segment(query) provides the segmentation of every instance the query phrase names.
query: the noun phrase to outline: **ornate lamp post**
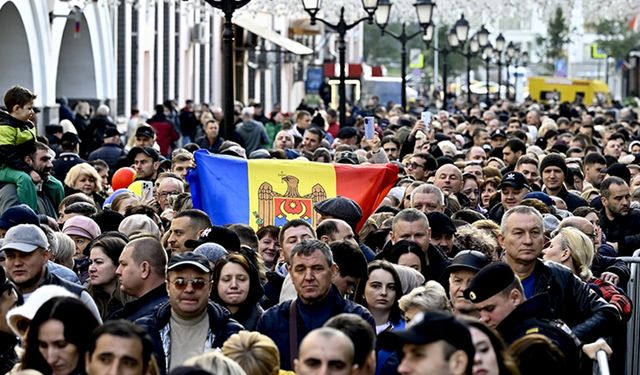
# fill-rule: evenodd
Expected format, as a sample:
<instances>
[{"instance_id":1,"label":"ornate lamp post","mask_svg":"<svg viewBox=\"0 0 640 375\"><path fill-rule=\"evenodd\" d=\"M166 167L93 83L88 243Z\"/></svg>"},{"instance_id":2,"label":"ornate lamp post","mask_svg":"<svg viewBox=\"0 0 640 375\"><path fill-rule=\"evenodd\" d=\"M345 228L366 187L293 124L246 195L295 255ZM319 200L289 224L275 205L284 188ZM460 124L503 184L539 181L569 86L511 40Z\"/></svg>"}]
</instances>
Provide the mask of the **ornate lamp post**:
<instances>
[{"instance_id":1,"label":"ornate lamp post","mask_svg":"<svg viewBox=\"0 0 640 375\"><path fill-rule=\"evenodd\" d=\"M501 32L496 39L494 51L497 59L498 73L498 99L499 101L501 98L502 72L502 67L503 63L502 58L502 54L504 50L506 41Z\"/></svg>"},{"instance_id":2,"label":"ornate lamp post","mask_svg":"<svg viewBox=\"0 0 640 375\"><path fill-rule=\"evenodd\" d=\"M340 13L340 17L336 25L316 16L321 6L322 0L302 0L304 10L311 16L311 25L315 25L318 20L339 34L338 43L340 72L339 83L339 119L341 127L346 125L346 75L345 71L346 49L345 36L347 31L353 28L363 21L367 21L371 24L378 5L378 0L362 0L362 4L367 16L351 23L347 23L344 13L345 9L341 6Z\"/></svg>"},{"instance_id":3,"label":"ornate lamp post","mask_svg":"<svg viewBox=\"0 0 640 375\"><path fill-rule=\"evenodd\" d=\"M490 104L490 96L489 89L490 81L489 77L490 69L490 63L494 53L493 45L489 44L484 48L483 52L483 56L485 61L486 73L486 98L485 96L486 103L488 108Z\"/></svg>"},{"instance_id":4,"label":"ornate lamp post","mask_svg":"<svg viewBox=\"0 0 640 375\"><path fill-rule=\"evenodd\" d=\"M248 3L251 0L205 0L207 3L216 8L221 9L224 15L224 27L222 36L223 40L223 69L222 73L223 91L224 133L225 137L230 138L234 130L234 102L235 98L234 91L234 75L233 52L234 33L232 21L232 17L234 12Z\"/></svg>"},{"instance_id":5,"label":"ornate lamp post","mask_svg":"<svg viewBox=\"0 0 640 375\"><path fill-rule=\"evenodd\" d=\"M514 60L514 65L515 69L514 74L514 101L517 100L517 89L518 73L517 71L519 66L525 66L527 65L529 61L529 57L528 52L525 51L521 53L519 48L517 48L516 51L516 57Z\"/></svg>"},{"instance_id":6,"label":"ornate lamp post","mask_svg":"<svg viewBox=\"0 0 640 375\"><path fill-rule=\"evenodd\" d=\"M423 33L427 34L427 28L431 23L433 12L435 5L431 0L418 0L414 5L416 9L418 20L421 30L411 34L406 34L406 23L402 23L402 30L399 36L385 29L388 24L392 4L387 0L379 0L377 11L375 13L375 20L383 35L386 34L390 36L401 43L401 78L402 82L401 89L401 103L403 110L407 111L406 88L406 80L407 52L406 45L408 41Z\"/></svg>"},{"instance_id":7,"label":"ornate lamp post","mask_svg":"<svg viewBox=\"0 0 640 375\"><path fill-rule=\"evenodd\" d=\"M516 57L516 54L517 50L513 42L509 42L507 46L506 54L507 54L506 68L507 74L507 89L506 98L509 99L509 92L510 80L509 67L512 63Z\"/></svg>"},{"instance_id":8,"label":"ornate lamp post","mask_svg":"<svg viewBox=\"0 0 640 375\"><path fill-rule=\"evenodd\" d=\"M468 41L469 33L469 24L462 13L460 18L454 26L455 34L458 40L461 49L466 45L466 51L456 51L466 58L467 68L467 102L470 108L471 102L470 78L471 68L471 59L478 53L480 49L487 46L489 33L484 26Z\"/></svg>"},{"instance_id":9,"label":"ornate lamp post","mask_svg":"<svg viewBox=\"0 0 640 375\"><path fill-rule=\"evenodd\" d=\"M457 38L455 28L450 29L447 35L447 42L444 47L440 47L440 48L430 45L433 39L435 28L433 24L429 24L427 27L423 36L423 41L426 43L427 47L439 52L443 54L442 81L444 98L442 106L442 109L447 110L447 95L448 87L447 83L448 79L448 56L452 51L459 46L459 42Z\"/></svg>"}]
</instances>

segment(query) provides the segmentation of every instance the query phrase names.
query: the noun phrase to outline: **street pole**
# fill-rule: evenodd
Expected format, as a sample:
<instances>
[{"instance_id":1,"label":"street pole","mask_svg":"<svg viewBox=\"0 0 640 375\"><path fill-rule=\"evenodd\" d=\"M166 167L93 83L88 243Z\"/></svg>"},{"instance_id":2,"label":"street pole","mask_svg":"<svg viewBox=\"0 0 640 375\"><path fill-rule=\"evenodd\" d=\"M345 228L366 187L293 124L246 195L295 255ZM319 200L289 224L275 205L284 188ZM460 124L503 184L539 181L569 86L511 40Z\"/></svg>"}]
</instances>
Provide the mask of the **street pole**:
<instances>
[{"instance_id":1,"label":"street pole","mask_svg":"<svg viewBox=\"0 0 640 375\"><path fill-rule=\"evenodd\" d=\"M340 17L338 23L334 24L316 16L319 10L320 2L310 2L308 3L303 0L303 4L305 11L311 16L311 25L315 25L317 21L319 21L335 31L338 35L339 64L340 66L339 85L338 89L339 95L339 115L340 127L346 126L346 48L345 36L347 31L353 28L366 19L369 23L373 23L373 15L377 6L377 0L374 6L367 6L363 0L363 5L367 13L366 17L359 19L349 24L346 22L344 14L345 10L342 6L340 10Z\"/></svg>"},{"instance_id":2,"label":"street pole","mask_svg":"<svg viewBox=\"0 0 640 375\"><path fill-rule=\"evenodd\" d=\"M406 24L402 22L402 28L401 34L397 35L391 32L386 29L386 25L382 25L378 24L381 29L382 34L385 35L385 34L390 36L401 43L401 106L405 112L408 110L407 105L406 84L407 66L407 50L406 46L409 41L418 35L422 35L423 31L421 30L411 34L406 34Z\"/></svg>"},{"instance_id":3,"label":"street pole","mask_svg":"<svg viewBox=\"0 0 640 375\"><path fill-rule=\"evenodd\" d=\"M489 77L490 69L490 57L487 56L485 60L486 64L486 100L487 108L489 107L490 103L489 85L490 83Z\"/></svg>"},{"instance_id":4,"label":"street pole","mask_svg":"<svg viewBox=\"0 0 640 375\"><path fill-rule=\"evenodd\" d=\"M498 70L497 82L498 84L498 100L501 100L501 94L502 74L502 62L500 54L499 53L497 62Z\"/></svg>"},{"instance_id":5,"label":"street pole","mask_svg":"<svg viewBox=\"0 0 640 375\"><path fill-rule=\"evenodd\" d=\"M232 20L233 14L235 10L240 8L247 4L251 0L205 0L207 3L216 8L221 9L224 15L224 27L222 35L223 43L223 74L222 79L223 85L223 117L224 125L223 134L229 140L235 131L234 120L235 116L234 111L234 103L235 99L234 90L234 58L233 54L234 34Z\"/></svg>"},{"instance_id":6,"label":"street pole","mask_svg":"<svg viewBox=\"0 0 640 375\"><path fill-rule=\"evenodd\" d=\"M470 87L470 83L471 63L471 54L467 52L466 56L466 60L467 78L467 85L466 83L467 91L467 103L470 110L472 104Z\"/></svg>"},{"instance_id":7,"label":"street pole","mask_svg":"<svg viewBox=\"0 0 640 375\"><path fill-rule=\"evenodd\" d=\"M442 51L443 55L443 84L444 98L442 108L443 110L447 110L447 100L448 84L447 86L448 61L449 49L445 47Z\"/></svg>"}]
</instances>

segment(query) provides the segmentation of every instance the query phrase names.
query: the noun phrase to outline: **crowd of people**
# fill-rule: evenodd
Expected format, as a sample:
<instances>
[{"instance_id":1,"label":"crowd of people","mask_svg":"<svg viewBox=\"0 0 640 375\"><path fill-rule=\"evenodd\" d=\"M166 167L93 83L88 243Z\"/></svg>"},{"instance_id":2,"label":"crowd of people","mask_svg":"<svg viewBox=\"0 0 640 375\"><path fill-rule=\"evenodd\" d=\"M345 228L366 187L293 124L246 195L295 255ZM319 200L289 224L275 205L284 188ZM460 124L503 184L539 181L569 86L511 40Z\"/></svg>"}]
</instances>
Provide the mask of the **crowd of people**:
<instances>
[{"instance_id":1,"label":"crowd of people","mask_svg":"<svg viewBox=\"0 0 640 375\"><path fill-rule=\"evenodd\" d=\"M634 222L640 215L640 128L635 109L498 101L490 106L433 111L433 120L425 124L420 114L430 108L418 101L406 113L400 107L371 101L348 109L348 124L337 124L337 111L302 106L292 115L275 110L266 117L260 103L236 107L235 132L223 140L219 130L227 128L221 110L189 101L180 111L172 101L157 106L149 119L134 110L125 131L119 130L104 104L94 110L85 102L60 107L61 123L47 126L47 136L36 135L33 103L36 95L18 85L6 91L0 124L0 374L91 375L116 374L376 374L589 374L597 352L605 351L616 374L624 370L626 326L634 306L625 292L631 273L619 256L629 256L640 247L640 231ZM242 222L219 226L206 213L193 207L186 175L195 165L194 152L198 150L245 159L290 159L302 162L361 164L395 164L399 171L396 183L369 218L350 197L336 196L313 204L320 220L289 219L282 227L266 225L256 229ZM149 182L143 190L114 188L120 172L132 169L132 180ZM365 136L364 117L375 118L374 136Z\"/></svg>"}]
</instances>

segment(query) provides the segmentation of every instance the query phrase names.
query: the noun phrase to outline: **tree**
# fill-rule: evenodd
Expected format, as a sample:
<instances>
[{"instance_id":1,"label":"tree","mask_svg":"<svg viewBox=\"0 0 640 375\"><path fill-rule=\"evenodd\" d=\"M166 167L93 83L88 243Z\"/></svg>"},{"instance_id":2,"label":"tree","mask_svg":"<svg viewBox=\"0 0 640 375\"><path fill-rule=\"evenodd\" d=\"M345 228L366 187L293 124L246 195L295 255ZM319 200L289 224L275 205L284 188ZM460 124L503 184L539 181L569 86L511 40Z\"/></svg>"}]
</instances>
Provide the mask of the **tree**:
<instances>
[{"instance_id":1,"label":"tree","mask_svg":"<svg viewBox=\"0 0 640 375\"><path fill-rule=\"evenodd\" d=\"M554 15L549 22L547 29L547 36L538 36L535 41L544 49L543 60L549 70L553 71L555 61L559 59L566 58L565 46L571 42L569 36L570 30L561 7L557 7Z\"/></svg>"},{"instance_id":2,"label":"tree","mask_svg":"<svg viewBox=\"0 0 640 375\"><path fill-rule=\"evenodd\" d=\"M605 51L609 56L619 60L624 59L632 49L640 44L640 34L629 29L627 22L620 20L615 21L602 21L588 25L593 29L594 33L600 36L600 37L597 41L599 47Z\"/></svg>"}]
</instances>

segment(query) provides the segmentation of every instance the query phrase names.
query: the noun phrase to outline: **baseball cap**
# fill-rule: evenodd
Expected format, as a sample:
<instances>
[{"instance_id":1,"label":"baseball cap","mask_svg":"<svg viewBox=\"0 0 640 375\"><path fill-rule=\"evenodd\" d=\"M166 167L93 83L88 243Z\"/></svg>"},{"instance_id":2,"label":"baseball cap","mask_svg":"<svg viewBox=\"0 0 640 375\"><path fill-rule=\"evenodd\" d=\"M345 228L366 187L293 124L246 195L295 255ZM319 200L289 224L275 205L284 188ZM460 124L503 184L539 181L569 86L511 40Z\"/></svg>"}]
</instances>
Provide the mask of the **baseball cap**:
<instances>
[{"instance_id":1,"label":"baseball cap","mask_svg":"<svg viewBox=\"0 0 640 375\"><path fill-rule=\"evenodd\" d=\"M521 189L525 188L531 190L530 186L528 185L526 177L522 173L516 172L508 172L503 178L498 188L501 189L506 186L509 186L517 189Z\"/></svg>"},{"instance_id":2,"label":"baseball cap","mask_svg":"<svg viewBox=\"0 0 640 375\"><path fill-rule=\"evenodd\" d=\"M473 250L462 250L455 255L453 259L451 264L447 267L446 271L450 272L454 272L460 270L467 270L478 271L490 263L490 259L484 254L479 251Z\"/></svg>"},{"instance_id":3,"label":"baseball cap","mask_svg":"<svg viewBox=\"0 0 640 375\"><path fill-rule=\"evenodd\" d=\"M62 136L60 142L62 144L74 145L80 143L81 143L81 141L78 135L74 133L70 132L64 132Z\"/></svg>"},{"instance_id":4,"label":"baseball cap","mask_svg":"<svg viewBox=\"0 0 640 375\"><path fill-rule=\"evenodd\" d=\"M190 251L183 253L177 253L171 256L166 270L171 270L175 269L179 267L187 267L189 266L194 267L202 271L207 273L211 272L208 259L204 255L198 254Z\"/></svg>"},{"instance_id":5,"label":"baseball cap","mask_svg":"<svg viewBox=\"0 0 640 375\"><path fill-rule=\"evenodd\" d=\"M114 137L112 136L120 135L120 133L117 128L112 126L108 126L104 131L103 136L105 138Z\"/></svg>"},{"instance_id":6,"label":"baseball cap","mask_svg":"<svg viewBox=\"0 0 640 375\"><path fill-rule=\"evenodd\" d=\"M8 229L20 224L28 224L39 225L39 220L37 214L28 206L24 204L19 205L11 207L6 210L0 217L0 229Z\"/></svg>"},{"instance_id":7,"label":"baseball cap","mask_svg":"<svg viewBox=\"0 0 640 375\"><path fill-rule=\"evenodd\" d=\"M219 244L228 251L232 251L239 252L241 247L240 239L236 233L229 229L221 226L211 226L203 231L198 239L185 241L185 246L194 249L203 244L211 242Z\"/></svg>"},{"instance_id":8,"label":"baseball cap","mask_svg":"<svg viewBox=\"0 0 640 375\"><path fill-rule=\"evenodd\" d=\"M34 251L38 248L48 249L49 245L47 238L43 230L39 226L31 224L21 224L11 228L7 231L3 240L2 251L9 249L27 253L30 253Z\"/></svg>"},{"instance_id":9,"label":"baseball cap","mask_svg":"<svg viewBox=\"0 0 640 375\"><path fill-rule=\"evenodd\" d=\"M490 135L490 139L502 138L506 139L507 137L506 132L502 129L495 129Z\"/></svg>"},{"instance_id":10,"label":"baseball cap","mask_svg":"<svg viewBox=\"0 0 640 375\"><path fill-rule=\"evenodd\" d=\"M160 160L160 156L158 152L154 148L150 147L133 147L129 152L128 156L132 161L139 153L143 153L150 157L155 161L159 161Z\"/></svg>"},{"instance_id":11,"label":"baseball cap","mask_svg":"<svg viewBox=\"0 0 640 375\"><path fill-rule=\"evenodd\" d=\"M388 331L382 332L379 336L381 348L397 350L406 344L425 345L440 341L445 341L457 349L463 350L469 357L471 361L474 356L475 350L472 341L470 332L467 326L458 320L452 315L447 313L435 311L429 311L413 319L411 325L406 329L402 331Z\"/></svg>"},{"instance_id":12,"label":"baseball cap","mask_svg":"<svg viewBox=\"0 0 640 375\"><path fill-rule=\"evenodd\" d=\"M152 127L147 125L144 125L137 128L135 134L136 137L141 136L150 138L154 138L155 136L155 132Z\"/></svg>"},{"instance_id":13,"label":"baseball cap","mask_svg":"<svg viewBox=\"0 0 640 375\"><path fill-rule=\"evenodd\" d=\"M357 155L355 152L347 151L343 151L345 152L338 153L336 156L336 163L345 164L350 164L355 165L359 164L359 160Z\"/></svg>"},{"instance_id":14,"label":"baseball cap","mask_svg":"<svg viewBox=\"0 0 640 375\"><path fill-rule=\"evenodd\" d=\"M501 292L512 284L515 279L515 274L509 265L503 262L496 262L488 265L481 269L473 278L464 293L465 298L474 303L478 303L486 300Z\"/></svg>"}]
</instances>

